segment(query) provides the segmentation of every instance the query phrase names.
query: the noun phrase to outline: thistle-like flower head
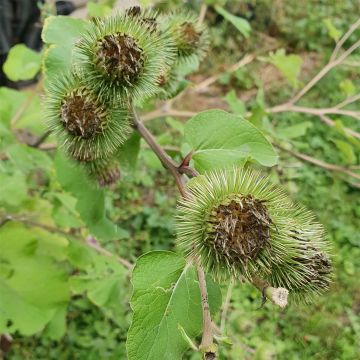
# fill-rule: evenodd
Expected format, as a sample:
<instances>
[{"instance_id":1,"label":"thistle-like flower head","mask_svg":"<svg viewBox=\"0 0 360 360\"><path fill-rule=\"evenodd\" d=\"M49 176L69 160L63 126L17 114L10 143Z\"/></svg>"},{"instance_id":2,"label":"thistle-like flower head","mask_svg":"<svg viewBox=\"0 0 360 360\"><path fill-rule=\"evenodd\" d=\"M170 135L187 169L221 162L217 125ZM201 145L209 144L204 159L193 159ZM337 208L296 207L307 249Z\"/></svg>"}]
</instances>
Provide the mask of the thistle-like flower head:
<instances>
[{"instance_id":1,"label":"thistle-like flower head","mask_svg":"<svg viewBox=\"0 0 360 360\"><path fill-rule=\"evenodd\" d=\"M49 129L57 136L59 142L70 156L78 161L91 161L97 159L106 157L115 152L118 148L126 139L131 130L128 112L125 107L104 100L91 91L78 75L74 74L72 75L60 77L49 85L46 101L46 109Z\"/></svg>"},{"instance_id":2,"label":"thistle-like flower head","mask_svg":"<svg viewBox=\"0 0 360 360\"><path fill-rule=\"evenodd\" d=\"M174 97L182 91L188 82L178 73L175 65L174 67L166 69L158 76L156 83L158 86L158 92L157 96L161 99L166 100Z\"/></svg>"},{"instance_id":3,"label":"thistle-like flower head","mask_svg":"<svg viewBox=\"0 0 360 360\"><path fill-rule=\"evenodd\" d=\"M157 31L155 19L147 15L138 14L137 11L129 10L128 13L118 15L104 19L96 19L77 46L79 57L80 68L84 74L84 78L88 86L96 90L101 95L109 98L124 97L129 97L139 102L157 93L156 79L163 69L173 63L175 56L175 50L173 40L167 31Z\"/></svg>"},{"instance_id":4,"label":"thistle-like flower head","mask_svg":"<svg viewBox=\"0 0 360 360\"><path fill-rule=\"evenodd\" d=\"M176 226L178 244L190 258L199 258L205 268L217 278L223 279L232 276L242 276L251 281L252 277L261 277L274 287L282 287L288 289L293 299L306 298L327 288L329 284L331 265L327 256L328 246L324 239L323 227L315 221L311 213L293 203L279 187L270 183L268 179L249 169L233 168L235 169L213 171L192 180L189 186L189 196L179 202Z\"/></svg>"},{"instance_id":5,"label":"thistle-like flower head","mask_svg":"<svg viewBox=\"0 0 360 360\"><path fill-rule=\"evenodd\" d=\"M198 19L196 15L189 12L188 13L180 12L174 12L164 17L164 21L174 39L178 55L178 63L194 61L194 58L200 61L204 58L209 44L209 37L206 28L198 23Z\"/></svg>"}]
</instances>

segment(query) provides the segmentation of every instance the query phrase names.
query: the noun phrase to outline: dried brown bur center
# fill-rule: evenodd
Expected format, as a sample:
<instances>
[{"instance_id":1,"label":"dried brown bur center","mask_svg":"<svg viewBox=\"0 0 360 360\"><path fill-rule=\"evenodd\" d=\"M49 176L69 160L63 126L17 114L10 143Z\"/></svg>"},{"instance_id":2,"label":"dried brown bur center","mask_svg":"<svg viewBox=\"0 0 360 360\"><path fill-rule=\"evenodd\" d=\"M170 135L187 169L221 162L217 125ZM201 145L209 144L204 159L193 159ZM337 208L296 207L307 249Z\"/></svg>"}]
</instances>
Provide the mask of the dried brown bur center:
<instances>
[{"instance_id":1,"label":"dried brown bur center","mask_svg":"<svg viewBox=\"0 0 360 360\"><path fill-rule=\"evenodd\" d=\"M197 31L193 23L189 22L184 22L181 26L180 30L180 34L182 45L181 47L183 51L190 52L190 51L194 51L197 46L198 46L200 38L202 33Z\"/></svg>"},{"instance_id":2,"label":"dried brown bur center","mask_svg":"<svg viewBox=\"0 0 360 360\"><path fill-rule=\"evenodd\" d=\"M105 36L98 42L97 57L98 66L109 76L114 79L116 79L129 85L134 85L142 71L144 64L144 59L143 50L139 47L134 38L119 32Z\"/></svg>"},{"instance_id":3,"label":"dried brown bur center","mask_svg":"<svg viewBox=\"0 0 360 360\"><path fill-rule=\"evenodd\" d=\"M213 213L213 230L212 237L216 251L220 255L225 256L230 262L245 261L256 258L259 253L269 243L271 220L266 207L263 201L256 199L249 195L230 200L228 204L218 206Z\"/></svg>"},{"instance_id":4,"label":"dried brown bur center","mask_svg":"<svg viewBox=\"0 0 360 360\"><path fill-rule=\"evenodd\" d=\"M79 136L85 139L91 138L102 129L105 118L105 114L103 108L85 94L78 90L65 97L61 105L61 118L68 132L76 136Z\"/></svg>"}]
</instances>

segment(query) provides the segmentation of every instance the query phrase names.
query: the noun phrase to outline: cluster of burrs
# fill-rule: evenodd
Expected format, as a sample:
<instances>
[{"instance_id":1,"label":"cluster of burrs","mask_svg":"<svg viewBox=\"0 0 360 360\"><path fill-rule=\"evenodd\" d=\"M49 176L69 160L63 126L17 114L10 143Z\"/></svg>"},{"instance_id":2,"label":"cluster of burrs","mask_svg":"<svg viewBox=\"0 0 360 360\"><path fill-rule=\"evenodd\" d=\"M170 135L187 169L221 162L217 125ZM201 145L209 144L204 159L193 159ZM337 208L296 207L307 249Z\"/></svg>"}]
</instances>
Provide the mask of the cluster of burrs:
<instances>
[{"instance_id":1,"label":"cluster of burrs","mask_svg":"<svg viewBox=\"0 0 360 360\"><path fill-rule=\"evenodd\" d=\"M149 98L168 98L176 95L182 81L177 69L189 62L202 60L208 41L206 31L198 22L196 16L176 12L161 16L151 10L143 10L139 7L131 7L111 17L92 19L82 37L75 45L73 53L73 65L70 73L61 75L47 87L47 96L46 105L49 128L56 136L68 156L84 167L90 176L97 180L99 186L106 186L118 180L120 174L117 154L132 132L130 107L134 104L141 104Z\"/></svg>"},{"instance_id":2,"label":"cluster of burrs","mask_svg":"<svg viewBox=\"0 0 360 360\"><path fill-rule=\"evenodd\" d=\"M220 170L211 172L193 179L189 188L189 196L181 200L178 207L177 224L178 245L191 258L198 258L204 267L219 280L231 277L242 278L252 282L259 278L263 279L269 286L287 289L294 300L311 300L313 296L327 289L331 281L331 263L329 259L329 245L325 239L323 227L316 222L312 213L292 202L279 186L271 184L268 179L250 169L235 168L230 170Z\"/></svg>"},{"instance_id":3,"label":"cluster of burrs","mask_svg":"<svg viewBox=\"0 0 360 360\"><path fill-rule=\"evenodd\" d=\"M94 19L74 48L74 63L71 73L62 76L48 86L47 109L50 130L55 133L68 156L84 167L101 187L110 184L119 179L118 152L131 133L131 107L153 97L168 98L176 95L183 82L179 72L180 68L203 58L208 41L206 31L193 15L178 13L162 15L133 6L118 15L103 19ZM241 277L253 282L258 278L265 280L271 287L286 288L295 300L308 299L328 288L331 280L331 263L328 256L329 251L322 227L307 210L294 204L279 187L273 185L265 178L253 171L236 168L232 170L218 170L196 178L190 183L188 196L180 201L177 219L178 243L190 259L197 258L207 270L217 278Z\"/></svg>"}]
</instances>

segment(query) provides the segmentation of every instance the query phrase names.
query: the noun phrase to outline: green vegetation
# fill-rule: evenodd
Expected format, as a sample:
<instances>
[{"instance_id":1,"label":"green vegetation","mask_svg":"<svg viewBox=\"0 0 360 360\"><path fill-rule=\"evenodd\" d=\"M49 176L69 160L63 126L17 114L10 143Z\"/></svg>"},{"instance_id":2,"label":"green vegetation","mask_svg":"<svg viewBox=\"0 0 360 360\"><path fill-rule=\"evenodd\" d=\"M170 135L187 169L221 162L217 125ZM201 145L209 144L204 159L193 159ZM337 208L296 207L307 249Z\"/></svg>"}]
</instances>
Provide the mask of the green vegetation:
<instances>
[{"instance_id":1,"label":"green vegetation","mask_svg":"<svg viewBox=\"0 0 360 360\"><path fill-rule=\"evenodd\" d=\"M175 82L158 97L168 99L180 94L170 102L153 98L142 104L141 117L158 142L177 164L182 163L189 178L194 168L201 173L227 165L250 166L269 174L271 181L284 187L291 198L311 209L325 229L332 248L333 282L329 290L308 304L290 304L282 310L269 301L263 302L261 292L247 282L216 283L210 276L206 277L212 319L219 327L214 330L219 359L353 360L359 357L357 346L360 336L360 201L359 194L360 114L359 109L360 39L359 6L352 1L307 1L306 5L264 0L239 2L208 0L202 5L187 5L196 13L206 10L204 22L208 26L210 51L200 65L194 58L174 65L176 74L165 71L166 78ZM201 359L201 353L194 350L202 340L202 312L195 267L187 264L176 247L175 216L178 193L174 180L139 133L134 131L111 157L111 164L120 164L120 179L106 188L97 185L107 183L108 177L89 176L89 168L75 165L57 145L55 136L43 137L48 119L42 101L44 88L49 88L58 74L69 70L77 60L74 46L89 27L87 21L64 17L46 18L42 37L45 45L41 56L18 44L11 51L3 71L13 80L31 79L41 66L38 84L20 91L0 87L0 333L11 335L11 347L3 356L10 360L93 359ZM90 16L104 16L110 13L113 1L89 2ZM183 7L178 0L156 5L161 15L170 9ZM341 47L333 49L356 21L357 26ZM328 70L307 90L308 83L324 68ZM340 62L341 57L354 43L359 45ZM173 335L164 356L164 344L168 333ZM177 319L187 313L191 315L180 324ZM230 139L235 135L243 149ZM96 173L103 164L90 168ZM157 64L157 71L163 71L163 64ZM137 263L132 275L128 268ZM157 93L154 86L148 96ZM147 286L157 281L157 288ZM157 328L156 336L149 330Z\"/></svg>"}]
</instances>

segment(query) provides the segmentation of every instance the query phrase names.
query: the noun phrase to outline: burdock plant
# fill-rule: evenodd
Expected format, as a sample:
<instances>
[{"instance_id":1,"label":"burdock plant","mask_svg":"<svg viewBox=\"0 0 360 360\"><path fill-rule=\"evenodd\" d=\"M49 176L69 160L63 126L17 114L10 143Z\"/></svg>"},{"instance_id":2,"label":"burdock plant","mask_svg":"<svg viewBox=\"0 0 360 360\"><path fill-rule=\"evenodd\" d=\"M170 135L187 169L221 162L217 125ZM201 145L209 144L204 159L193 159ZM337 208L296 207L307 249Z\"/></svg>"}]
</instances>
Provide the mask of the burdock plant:
<instances>
[{"instance_id":1,"label":"burdock plant","mask_svg":"<svg viewBox=\"0 0 360 360\"><path fill-rule=\"evenodd\" d=\"M126 15L133 18L134 19L141 25L147 28L150 33L153 33L160 29L158 27L157 13L149 9L148 8L144 10L139 6L132 6L134 7L127 8L125 12Z\"/></svg>"},{"instance_id":2,"label":"burdock plant","mask_svg":"<svg viewBox=\"0 0 360 360\"><path fill-rule=\"evenodd\" d=\"M278 186L271 184L269 180L251 169L235 168L231 170L221 170L210 172L193 180L189 189L189 196L179 201L177 223L178 244L189 258L199 258L203 266L219 280L233 277L238 278L242 277L250 281L258 277L267 280L271 286L287 288L295 300L311 298L313 294L319 293L329 286L331 265L328 255L328 246L324 238L324 231L321 225L315 221L311 213L293 203Z\"/></svg>"},{"instance_id":3,"label":"burdock plant","mask_svg":"<svg viewBox=\"0 0 360 360\"><path fill-rule=\"evenodd\" d=\"M122 14L104 19L97 19L91 24L90 28L80 41L77 47L78 49L80 66L85 75L84 79L89 86L97 91L102 97L117 98L130 98L139 103L157 93L156 81L159 74L173 63L175 56L175 48L169 32L157 30L155 15L142 17L136 10L131 10Z\"/></svg>"},{"instance_id":4,"label":"burdock plant","mask_svg":"<svg viewBox=\"0 0 360 360\"><path fill-rule=\"evenodd\" d=\"M159 27L163 32L168 33L171 37L175 46L176 56L171 66L164 66L161 73L158 76L156 80L159 89L157 96L162 99L168 99L173 97L182 91L187 82L184 78L183 69L192 68L196 68L205 55L207 51L209 43L208 34L205 26L199 24L196 14L189 12L172 12L170 15L164 15L159 17Z\"/></svg>"},{"instance_id":5,"label":"burdock plant","mask_svg":"<svg viewBox=\"0 0 360 360\"><path fill-rule=\"evenodd\" d=\"M46 103L49 128L58 138L68 156L75 160L100 187L115 183L120 177L118 154L135 152L125 143L133 127L146 142L174 177L182 197L179 201L176 220L177 244L186 257L169 252L150 252L139 259L135 267L127 261L119 258L119 262L133 270L132 281L134 288L131 304L134 314L127 341L128 359L180 359L189 345L194 349L202 351L205 359L215 359L217 350L214 343L212 315L210 311L220 293L205 275L204 269L217 281L233 279L239 282L244 279L255 285L265 297L281 307L286 306L288 294L296 301L307 300L327 289L331 281L331 262L323 228L309 211L294 203L282 189L254 170L237 167L213 170L200 175L191 166L193 160L198 170L217 168L224 157L224 164L237 164L247 156L266 166L276 165L276 154L263 134L246 121L221 111L209 111L193 118L185 127L184 136L191 150L179 164L166 153L141 121L134 107L150 98L171 98L183 88L185 73L203 58L208 44L207 31L194 14L174 12L167 16L158 16L156 12L132 6L123 12L105 19L95 19L76 43L74 51L74 63L69 75L60 77L49 85ZM197 347L191 340L199 335L202 323L202 343ZM186 185L186 176L194 178ZM149 304L157 304L149 310ZM253 144L259 144L255 151Z\"/></svg>"},{"instance_id":6,"label":"burdock plant","mask_svg":"<svg viewBox=\"0 0 360 360\"><path fill-rule=\"evenodd\" d=\"M190 12L185 13L183 12L174 12L167 16L164 20L167 25L175 43L178 57L178 63L188 63L194 61L200 61L205 57L209 43L208 33L205 27L199 23L196 15Z\"/></svg>"},{"instance_id":7,"label":"burdock plant","mask_svg":"<svg viewBox=\"0 0 360 360\"><path fill-rule=\"evenodd\" d=\"M88 87L80 77L75 74L60 77L49 85L47 99L46 98L47 119L49 128L57 137L60 145L64 147L67 154L71 157L78 161L90 161L101 158L105 158L113 154L126 139L131 130L128 112L126 108L119 102L116 103L98 96L92 89Z\"/></svg>"}]
</instances>

